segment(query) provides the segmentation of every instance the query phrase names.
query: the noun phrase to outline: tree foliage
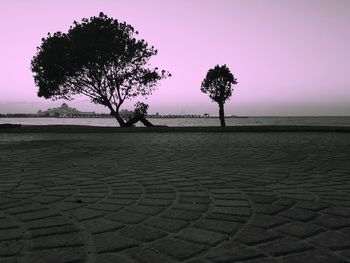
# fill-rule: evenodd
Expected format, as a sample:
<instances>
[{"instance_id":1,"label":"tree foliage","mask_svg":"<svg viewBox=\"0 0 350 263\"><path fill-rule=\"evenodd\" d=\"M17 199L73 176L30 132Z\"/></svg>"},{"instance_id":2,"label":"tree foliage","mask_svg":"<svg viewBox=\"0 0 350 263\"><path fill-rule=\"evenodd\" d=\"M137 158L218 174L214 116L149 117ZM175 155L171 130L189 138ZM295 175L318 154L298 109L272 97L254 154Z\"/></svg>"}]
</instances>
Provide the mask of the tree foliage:
<instances>
[{"instance_id":1,"label":"tree foliage","mask_svg":"<svg viewBox=\"0 0 350 263\"><path fill-rule=\"evenodd\" d=\"M211 99L219 104L219 114L221 126L225 126L224 111L224 105L227 100L231 97L233 89L233 85L238 84L237 80L230 71L226 65L221 66L217 65L214 68L209 70L205 78L202 82L201 87L201 91L208 94Z\"/></svg>"},{"instance_id":2,"label":"tree foliage","mask_svg":"<svg viewBox=\"0 0 350 263\"><path fill-rule=\"evenodd\" d=\"M214 68L209 70L205 78L202 82L201 86L201 90L203 93L207 93L212 100L218 103L224 103L231 97L233 89L233 85L238 84L237 80L230 71L226 65L221 66L217 65Z\"/></svg>"},{"instance_id":3,"label":"tree foliage","mask_svg":"<svg viewBox=\"0 0 350 263\"><path fill-rule=\"evenodd\" d=\"M101 104L109 108L112 115L116 117L122 127L125 123L119 114L120 107L124 101L140 95L145 96L150 95L155 88L158 81L172 75L166 71L155 68L150 68L148 63L150 58L158 53L153 46L149 46L143 39L139 40L134 37L139 33L132 26L109 17L101 12L98 17L85 18L80 23L76 22L71 26L67 33L57 32L42 39L42 43L32 60L31 65L36 85L39 87L38 96L53 99L73 99L73 95L80 94L88 96L93 103Z\"/></svg>"}]
</instances>

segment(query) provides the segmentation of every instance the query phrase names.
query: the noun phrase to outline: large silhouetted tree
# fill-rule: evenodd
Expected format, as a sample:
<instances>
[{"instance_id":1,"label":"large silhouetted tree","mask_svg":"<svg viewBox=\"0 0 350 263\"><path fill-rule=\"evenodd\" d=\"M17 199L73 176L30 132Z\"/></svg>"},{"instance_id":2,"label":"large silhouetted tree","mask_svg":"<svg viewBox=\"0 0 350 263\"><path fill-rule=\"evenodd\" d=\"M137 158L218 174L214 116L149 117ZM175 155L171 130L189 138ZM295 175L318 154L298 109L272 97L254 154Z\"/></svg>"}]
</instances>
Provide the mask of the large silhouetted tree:
<instances>
[{"instance_id":1,"label":"large silhouetted tree","mask_svg":"<svg viewBox=\"0 0 350 263\"><path fill-rule=\"evenodd\" d=\"M209 70L205 78L202 82L201 87L201 91L208 94L211 99L219 104L219 114L221 126L225 126L224 111L224 105L227 100L231 97L233 89L233 85L238 84L237 80L230 71L226 65L221 66L217 65L214 68Z\"/></svg>"},{"instance_id":2,"label":"large silhouetted tree","mask_svg":"<svg viewBox=\"0 0 350 263\"><path fill-rule=\"evenodd\" d=\"M116 118L120 126L124 127L129 125L120 115L120 108L124 101L140 95L145 96L150 95L155 88L158 81L171 75L166 71L148 67L149 58L157 54L157 50L153 46L149 47L144 40L138 40L134 37L139 33L132 26L109 17L101 12L98 17L85 18L80 23L76 22L71 26L67 33L57 32L52 35L49 33L47 37L43 39L37 53L32 59L31 66L36 84L39 88L38 97L57 99L73 99L73 95L80 94L88 96L92 102L106 106L110 110L110 114Z\"/></svg>"}]
</instances>

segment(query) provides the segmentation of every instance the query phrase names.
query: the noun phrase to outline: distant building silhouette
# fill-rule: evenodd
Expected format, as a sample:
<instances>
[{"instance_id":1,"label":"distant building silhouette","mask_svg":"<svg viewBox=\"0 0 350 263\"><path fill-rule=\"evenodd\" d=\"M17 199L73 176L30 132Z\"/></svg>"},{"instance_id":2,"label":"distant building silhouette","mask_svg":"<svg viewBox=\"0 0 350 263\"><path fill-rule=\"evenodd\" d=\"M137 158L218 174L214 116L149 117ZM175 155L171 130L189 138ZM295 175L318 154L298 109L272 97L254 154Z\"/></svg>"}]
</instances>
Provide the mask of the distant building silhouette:
<instances>
[{"instance_id":1,"label":"distant building silhouette","mask_svg":"<svg viewBox=\"0 0 350 263\"><path fill-rule=\"evenodd\" d=\"M50 108L45 111L43 111L39 110L37 114L38 116L57 117L73 117L83 115L85 116L90 115L96 115L96 113L94 112L82 112L74 108L69 107L66 103L63 103L60 107L56 108Z\"/></svg>"}]
</instances>

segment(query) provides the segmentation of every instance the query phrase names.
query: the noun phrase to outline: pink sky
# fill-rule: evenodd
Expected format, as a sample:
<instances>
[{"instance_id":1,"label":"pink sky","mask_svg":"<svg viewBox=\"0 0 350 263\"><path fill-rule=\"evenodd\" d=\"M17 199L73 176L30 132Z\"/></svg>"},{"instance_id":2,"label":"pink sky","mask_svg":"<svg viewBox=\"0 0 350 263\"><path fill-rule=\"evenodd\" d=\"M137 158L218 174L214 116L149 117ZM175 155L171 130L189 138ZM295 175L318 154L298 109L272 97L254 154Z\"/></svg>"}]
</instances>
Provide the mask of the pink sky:
<instances>
[{"instance_id":1,"label":"pink sky","mask_svg":"<svg viewBox=\"0 0 350 263\"><path fill-rule=\"evenodd\" d=\"M64 0L57 1L37 0L12 0L0 2L0 31L1 35L0 48L0 113L13 112L35 112L40 109L56 106L62 103L37 98L35 87L30 69L30 61L46 32L66 31L73 21L96 15L101 11L121 21L125 21L135 27L146 41L157 48L159 53L152 61L152 65L167 69L173 74L172 78L162 81L158 90L146 100L150 106L150 113L218 113L217 105L200 92L200 85L208 69L218 64L227 64L239 82L235 89L231 100L225 104L226 114L251 115L350 115L350 1L344 0L207 0ZM68 104L83 110L104 111L103 107L90 104L87 98L81 97Z\"/></svg>"}]
</instances>

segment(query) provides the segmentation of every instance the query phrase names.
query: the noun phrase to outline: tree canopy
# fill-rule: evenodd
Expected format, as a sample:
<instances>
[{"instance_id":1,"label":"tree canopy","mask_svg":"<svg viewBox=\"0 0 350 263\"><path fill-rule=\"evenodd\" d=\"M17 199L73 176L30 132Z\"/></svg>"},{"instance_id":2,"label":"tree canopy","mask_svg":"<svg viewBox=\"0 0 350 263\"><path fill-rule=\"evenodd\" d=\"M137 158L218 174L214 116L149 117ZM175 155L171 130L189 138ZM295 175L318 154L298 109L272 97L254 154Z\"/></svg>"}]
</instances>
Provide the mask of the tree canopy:
<instances>
[{"instance_id":1,"label":"tree canopy","mask_svg":"<svg viewBox=\"0 0 350 263\"><path fill-rule=\"evenodd\" d=\"M35 83L39 87L38 96L46 98L71 100L75 94L82 94L88 96L93 103L101 104L109 108L111 115L115 116L121 126L126 124L119 114L120 107L124 101L140 95L145 96L150 95L155 88L159 80L172 76L167 71L149 67L149 59L157 54L157 50L142 39L138 41L135 37L138 33L132 26L109 17L101 12L98 17L85 18L80 23L76 22L71 26L67 33L57 32L53 34L48 33L47 37L42 39L42 44L37 50L37 54L32 58L31 69L34 74Z\"/></svg>"},{"instance_id":2,"label":"tree canopy","mask_svg":"<svg viewBox=\"0 0 350 263\"><path fill-rule=\"evenodd\" d=\"M211 99L219 104L219 114L221 126L225 126L224 111L224 105L227 100L231 97L233 89L233 85L238 84L237 80L230 71L230 69L225 65L221 66L217 65L215 67L209 70L201 85L201 91L208 94Z\"/></svg>"},{"instance_id":3,"label":"tree canopy","mask_svg":"<svg viewBox=\"0 0 350 263\"><path fill-rule=\"evenodd\" d=\"M219 103L224 103L231 97L233 89L233 85L238 84L237 79L233 75L228 67L225 65L221 66L217 65L215 67L209 70L205 78L202 82L201 86L201 90L203 93L207 93L212 100Z\"/></svg>"}]
</instances>

